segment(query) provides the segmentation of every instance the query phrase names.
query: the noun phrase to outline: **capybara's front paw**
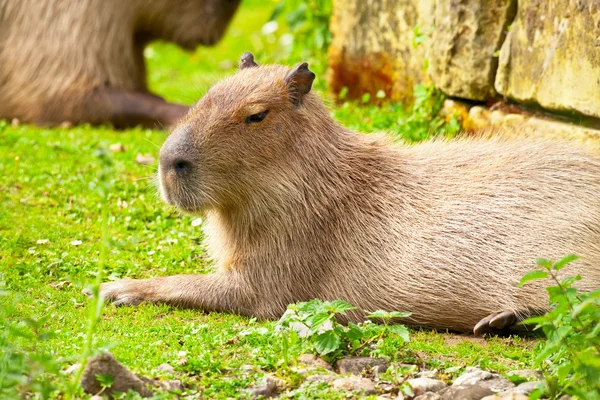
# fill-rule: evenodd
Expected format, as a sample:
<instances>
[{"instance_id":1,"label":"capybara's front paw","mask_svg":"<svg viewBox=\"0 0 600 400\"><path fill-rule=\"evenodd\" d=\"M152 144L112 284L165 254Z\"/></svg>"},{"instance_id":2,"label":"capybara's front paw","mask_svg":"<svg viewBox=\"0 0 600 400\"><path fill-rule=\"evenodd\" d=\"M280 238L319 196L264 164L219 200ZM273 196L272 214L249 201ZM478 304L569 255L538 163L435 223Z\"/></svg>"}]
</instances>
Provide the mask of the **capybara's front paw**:
<instances>
[{"instance_id":1,"label":"capybara's front paw","mask_svg":"<svg viewBox=\"0 0 600 400\"><path fill-rule=\"evenodd\" d=\"M137 305L143 302L150 302L154 301L151 295L144 290L143 289L138 280L119 280L117 281L103 283L100 288L100 294L104 300L112 302L113 305L121 306L122 305ZM89 295L92 293L88 290L85 293Z\"/></svg>"}]
</instances>

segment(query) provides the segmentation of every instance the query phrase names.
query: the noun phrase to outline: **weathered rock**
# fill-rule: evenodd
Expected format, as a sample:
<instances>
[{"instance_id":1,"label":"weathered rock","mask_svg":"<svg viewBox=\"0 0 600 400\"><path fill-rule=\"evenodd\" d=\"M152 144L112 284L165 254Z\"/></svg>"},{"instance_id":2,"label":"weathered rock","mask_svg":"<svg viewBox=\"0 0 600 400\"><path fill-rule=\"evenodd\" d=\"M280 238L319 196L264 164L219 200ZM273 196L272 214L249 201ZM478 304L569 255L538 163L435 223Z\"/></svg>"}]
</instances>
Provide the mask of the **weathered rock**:
<instances>
[{"instance_id":1,"label":"weathered rock","mask_svg":"<svg viewBox=\"0 0 600 400\"><path fill-rule=\"evenodd\" d=\"M407 381L411 387L415 396L419 396L428 392L437 392L448 385L444 382L439 380L427 378L415 378Z\"/></svg>"},{"instance_id":2,"label":"weathered rock","mask_svg":"<svg viewBox=\"0 0 600 400\"><path fill-rule=\"evenodd\" d=\"M598 34L600 27L600 4L596 1L566 0L550 3L540 0L519 0L517 16L501 49L495 87L498 92L512 99L527 103L536 103L550 110L572 111L600 118L600 41Z\"/></svg>"},{"instance_id":3,"label":"weathered rock","mask_svg":"<svg viewBox=\"0 0 600 400\"><path fill-rule=\"evenodd\" d=\"M372 381L368 379L355 376L348 377L340 378L334 380L331 384L333 388L340 389L344 389L350 391L361 393L366 395L375 394L376 390L375 386Z\"/></svg>"},{"instance_id":4,"label":"weathered rock","mask_svg":"<svg viewBox=\"0 0 600 400\"><path fill-rule=\"evenodd\" d=\"M543 374L540 371L528 369L523 369L525 370L514 370L507 373L506 375L511 376L518 376L527 379L532 379L539 380L543 378Z\"/></svg>"},{"instance_id":5,"label":"weathered rock","mask_svg":"<svg viewBox=\"0 0 600 400\"><path fill-rule=\"evenodd\" d=\"M418 373L416 375L417 378L426 378L435 379L438 373L438 370L436 369L432 370L425 370L421 371Z\"/></svg>"},{"instance_id":6,"label":"weathered rock","mask_svg":"<svg viewBox=\"0 0 600 400\"><path fill-rule=\"evenodd\" d=\"M346 374L361 375L366 369L379 373L385 372L389 366L385 360L368 357L346 357L335 362L335 369L341 374Z\"/></svg>"},{"instance_id":7,"label":"weathered rock","mask_svg":"<svg viewBox=\"0 0 600 400\"><path fill-rule=\"evenodd\" d=\"M493 395L487 396L481 399L482 400L528 400L529 396L521 394L496 394L498 395Z\"/></svg>"},{"instance_id":8,"label":"weathered rock","mask_svg":"<svg viewBox=\"0 0 600 400\"><path fill-rule=\"evenodd\" d=\"M475 384L476 385L483 388L488 388L495 393L506 391L515 387L515 384L507 379L499 377L495 377L497 378L481 381Z\"/></svg>"},{"instance_id":9,"label":"weathered rock","mask_svg":"<svg viewBox=\"0 0 600 400\"><path fill-rule=\"evenodd\" d=\"M322 382L329 383L335 379L336 379L336 375L332 374L328 375L314 375L308 376L305 380L305 382Z\"/></svg>"},{"instance_id":10,"label":"weathered rock","mask_svg":"<svg viewBox=\"0 0 600 400\"><path fill-rule=\"evenodd\" d=\"M333 372L333 367L328 362L317 356L313 354L301 354L298 359L298 363L313 367L317 367L325 369Z\"/></svg>"},{"instance_id":11,"label":"weathered rock","mask_svg":"<svg viewBox=\"0 0 600 400\"><path fill-rule=\"evenodd\" d=\"M479 0L437 0L435 8L435 28L430 53L430 74L435 85L449 95L474 100L485 100L495 96L494 83L498 62L494 54L502 45L506 32L506 27L512 22L516 9L516 0L483 1Z\"/></svg>"},{"instance_id":12,"label":"weathered rock","mask_svg":"<svg viewBox=\"0 0 600 400\"><path fill-rule=\"evenodd\" d=\"M501 396L518 395L529 395L540 383L540 381L533 381L531 382L525 382L517 386L507 390L497 393Z\"/></svg>"},{"instance_id":13,"label":"weathered rock","mask_svg":"<svg viewBox=\"0 0 600 400\"><path fill-rule=\"evenodd\" d=\"M153 394L142 380L122 365L109 353L104 353L89 359L85 369L82 375L80 383L85 392L89 394L95 394L99 393L102 387L95 375L111 375L114 383L102 393L112 399L113 393L125 393L132 390L138 393L143 397L151 397Z\"/></svg>"},{"instance_id":14,"label":"weathered rock","mask_svg":"<svg viewBox=\"0 0 600 400\"><path fill-rule=\"evenodd\" d=\"M163 381L160 381L159 384L162 389L169 391L182 391L186 388L185 387L181 380L167 380Z\"/></svg>"},{"instance_id":15,"label":"weathered rock","mask_svg":"<svg viewBox=\"0 0 600 400\"><path fill-rule=\"evenodd\" d=\"M494 393L491 389L483 387L474 384L472 385L453 385L443 389L435 393L440 395L443 400L479 400L486 396L492 395Z\"/></svg>"},{"instance_id":16,"label":"weathered rock","mask_svg":"<svg viewBox=\"0 0 600 400\"><path fill-rule=\"evenodd\" d=\"M163 372L171 373L175 372L174 367L167 363L163 363L157 367L157 370Z\"/></svg>"},{"instance_id":17,"label":"weathered rock","mask_svg":"<svg viewBox=\"0 0 600 400\"><path fill-rule=\"evenodd\" d=\"M333 13L331 21L333 40L329 50L329 81L332 91L337 94L345 86L348 90L348 97L359 98L365 93L370 93L373 100L378 91L382 89L391 100L400 100L412 94L413 85L421 81L424 77L423 67L426 46L414 47L415 31L417 24L424 33L432 26L434 0L419 1L415 0L336 0L333 4Z\"/></svg>"},{"instance_id":18,"label":"weathered rock","mask_svg":"<svg viewBox=\"0 0 600 400\"><path fill-rule=\"evenodd\" d=\"M473 385L481 381L492 379L498 376L489 372L478 369L471 369L470 371L460 376L453 382L453 386L464 385Z\"/></svg>"},{"instance_id":19,"label":"weathered rock","mask_svg":"<svg viewBox=\"0 0 600 400\"><path fill-rule=\"evenodd\" d=\"M269 398L273 397L277 394L278 390L278 382L270 376L265 376L262 380L257 386L247 389L246 391L250 396L257 397L261 396L265 398Z\"/></svg>"},{"instance_id":20,"label":"weathered rock","mask_svg":"<svg viewBox=\"0 0 600 400\"><path fill-rule=\"evenodd\" d=\"M429 392L418 396L413 399L415 400L442 400L442 396L440 394L432 392Z\"/></svg>"}]
</instances>

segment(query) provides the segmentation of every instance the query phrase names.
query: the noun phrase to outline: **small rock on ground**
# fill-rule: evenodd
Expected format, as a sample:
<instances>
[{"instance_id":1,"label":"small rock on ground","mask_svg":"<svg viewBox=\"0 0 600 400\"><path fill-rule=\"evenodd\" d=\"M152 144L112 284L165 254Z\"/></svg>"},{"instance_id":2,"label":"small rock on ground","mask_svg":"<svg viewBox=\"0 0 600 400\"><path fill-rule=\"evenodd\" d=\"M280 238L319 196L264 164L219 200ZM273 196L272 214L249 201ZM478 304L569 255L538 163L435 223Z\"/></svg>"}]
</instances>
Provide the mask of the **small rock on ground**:
<instances>
[{"instance_id":1,"label":"small rock on ground","mask_svg":"<svg viewBox=\"0 0 600 400\"><path fill-rule=\"evenodd\" d=\"M481 381L488 380L494 378L498 376L487 371L476 369L470 369L470 371L458 377L453 383L453 385L473 385Z\"/></svg>"},{"instance_id":2,"label":"small rock on ground","mask_svg":"<svg viewBox=\"0 0 600 400\"><path fill-rule=\"evenodd\" d=\"M86 367L82 375L80 383L85 392L89 394L94 394L98 393L103 389L100 383L95 376L99 374L106 375L111 375L113 379L113 384L102 392L111 399L114 392L125 393L132 390L138 393L143 397L150 397L154 394L148 388L142 380L122 365L109 353L104 353L89 359Z\"/></svg>"},{"instance_id":3,"label":"small rock on ground","mask_svg":"<svg viewBox=\"0 0 600 400\"><path fill-rule=\"evenodd\" d=\"M164 381L160 381L159 384L164 390L171 391L183 391L185 388L184 384L179 380L166 380Z\"/></svg>"},{"instance_id":4,"label":"small rock on ground","mask_svg":"<svg viewBox=\"0 0 600 400\"><path fill-rule=\"evenodd\" d=\"M256 397L262 396L265 398L269 398L274 397L277 393L277 382L267 375L260 384L255 387L251 388L246 391L249 395Z\"/></svg>"},{"instance_id":5,"label":"small rock on ground","mask_svg":"<svg viewBox=\"0 0 600 400\"><path fill-rule=\"evenodd\" d=\"M346 357L335 362L335 368L342 374L362 375L363 371L366 369L370 369L377 374L387 371L388 365L385 360L368 357Z\"/></svg>"},{"instance_id":6,"label":"small rock on ground","mask_svg":"<svg viewBox=\"0 0 600 400\"><path fill-rule=\"evenodd\" d=\"M175 372L174 367L167 363L163 363L157 367L157 370L159 371L171 373Z\"/></svg>"},{"instance_id":7,"label":"small rock on ground","mask_svg":"<svg viewBox=\"0 0 600 400\"><path fill-rule=\"evenodd\" d=\"M439 380L427 378L417 378L413 379L410 379L406 382L410 385L415 396L419 396L428 392L437 392L448 385L444 382Z\"/></svg>"},{"instance_id":8,"label":"small rock on ground","mask_svg":"<svg viewBox=\"0 0 600 400\"><path fill-rule=\"evenodd\" d=\"M138 153L135 159L136 163L144 165L149 165L154 163L155 162L155 158L150 154L145 154Z\"/></svg>"},{"instance_id":9,"label":"small rock on ground","mask_svg":"<svg viewBox=\"0 0 600 400\"><path fill-rule=\"evenodd\" d=\"M435 394L440 394L442 400L479 400L494 393L491 389L483 387L476 385L454 385L443 389Z\"/></svg>"},{"instance_id":10,"label":"small rock on ground","mask_svg":"<svg viewBox=\"0 0 600 400\"><path fill-rule=\"evenodd\" d=\"M513 394L529 395L540 383L540 381L534 381L532 382L525 382L513 388L498 393L498 395L503 396L507 396Z\"/></svg>"},{"instance_id":11,"label":"small rock on ground","mask_svg":"<svg viewBox=\"0 0 600 400\"><path fill-rule=\"evenodd\" d=\"M339 389L344 389L350 391L362 393L368 395L375 394L376 390L375 386L372 381L368 379L355 376L339 378L332 382L332 387Z\"/></svg>"},{"instance_id":12,"label":"small rock on ground","mask_svg":"<svg viewBox=\"0 0 600 400\"><path fill-rule=\"evenodd\" d=\"M414 398L414 400L442 400L442 395L441 397L438 393L430 392L429 392L422 395L420 395Z\"/></svg>"},{"instance_id":13,"label":"small rock on ground","mask_svg":"<svg viewBox=\"0 0 600 400\"><path fill-rule=\"evenodd\" d=\"M498 393L503 392L515 388L515 384L505 378L497 377L497 378L481 381L474 385L484 388L490 389L493 393Z\"/></svg>"},{"instance_id":14,"label":"small rock on ground","mask_svg":"<svg viewBox=\"0 0 600 400\"><path fill-rule=\"evenodd\" d=\"M509 376L516 376L514 375L524 378L532 378L536 380L540 380L543 378L543 374L541 372L534 370L529 369L526 369L522 370L517 370L511 371L506 374Z\"/></svg>"},{"instance_id":15,"label":"small rock on ground","mask_svg":"<svg viewBox=\"0 0 600 400\"><path fill-rule=\"evenodd\" d=\"M528 400L529 396L521 394L514 394L500 395L496 394L498 395L493 395L487 396L480 400Z\"/></svg>"},{"instance_id":16,"label":"small rock on ground","mask_svg":"<svg viewBox=\"0 0 600 400\"><path fill-rule=\"evenodd\" d=\"M299 356L298 361L300 363L308 366L317 367L323 368L330 371L333 371L333 367L327 362L321 358L313 354L303 354Z\"/></svg>"}]
</instances>

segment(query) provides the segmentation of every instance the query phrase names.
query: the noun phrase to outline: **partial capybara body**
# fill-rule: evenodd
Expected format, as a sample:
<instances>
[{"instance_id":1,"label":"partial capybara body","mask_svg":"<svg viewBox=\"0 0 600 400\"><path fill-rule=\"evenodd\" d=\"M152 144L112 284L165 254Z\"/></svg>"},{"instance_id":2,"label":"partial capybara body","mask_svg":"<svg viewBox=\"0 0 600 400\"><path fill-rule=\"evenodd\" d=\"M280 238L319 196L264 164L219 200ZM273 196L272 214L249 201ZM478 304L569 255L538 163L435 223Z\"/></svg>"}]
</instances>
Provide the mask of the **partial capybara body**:
<instances>
[{"instance_id":1,"label":"partial capybara body","mask_svg":"<svg viewBox=\"0 0 600 400\"><path fill-rule=\"evenodd\" d=\"M52 125L66 121L98 123L111 122L119 126L140 124L152 126L173 124L188 110L186 106L168 103L159 97L149 93L146 84L146 72L143 51L148 42L155 39L171 41L187 48L215 43L223 34L238 5L238 0L0 0L0 118L17 118L23 121Z\"/></svg>"},{"instance_id":2,"label":"partial capybara body","mask_svg":"<svg viewBox=\"0 0 600 400\"><path fill-rule=\"evenodd\" d=\"M161 148L159 172L163 199L185 211L204 214L209 251L218 271L209 275L183 275L141 280L126 280L103 284L101 294L118 304L135 304L142 301L159 302L219 311L230 311L266 318L278 318L290 303L314 298L346 300L361 310L411 311L408 324L463 331L475 329L477 334L512 325L526 315L548 309L548 299L541 281L517 288L520 278L534 267L536 257L557 259L572 252L582 257L562 272L582 275L581 289L594 289L600 285L600 157L569 144L530 140L464 138L451 141L438 140L410 146L392 144L385 136L356 134L336 124L311 88L314 76L303 63L291 71L281 66L256 66L250 54L244 56L239 73L215 85L180 123ZM356 312L349 317L358 321L363 316Z\"/></svg>"}]
</instances>

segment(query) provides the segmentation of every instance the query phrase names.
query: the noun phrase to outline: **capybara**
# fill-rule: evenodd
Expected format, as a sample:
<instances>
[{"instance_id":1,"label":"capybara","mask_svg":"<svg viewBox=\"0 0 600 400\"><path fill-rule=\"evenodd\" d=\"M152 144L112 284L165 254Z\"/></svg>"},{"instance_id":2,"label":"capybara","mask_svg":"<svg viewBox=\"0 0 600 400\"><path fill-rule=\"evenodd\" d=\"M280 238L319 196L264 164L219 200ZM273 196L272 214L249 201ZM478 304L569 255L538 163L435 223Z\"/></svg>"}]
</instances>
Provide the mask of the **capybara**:
<instances>
[{"instance_id":1,"label":"capybara","mask_svg":"<svg viewBox=\"0 0 600 400\"><path fill-rule=\"evenodd\" d=\"M119 127L135 125L158 126L172 125L189 110L187 106L169 103L148 91L146 83L146 71L143 52L149 41L157 39L174 42L187 49L192 49L198 45L211 45L220 39L239 4L239 0L0 0L0 118L12 118L45 125L55 125L66 121L74 123L88 122L94 124L110 122Z\"/></svg>"},{"instance_id":2,"label":"capybara","mask_svg":"<svg viewBox=\"0 0 600 400\"><path fill-rule=\"evenodd\" d=\"M383 135L355 133L338 125L311 89L314 77L304 62L292 69L277 65L257 66L250 54L243 55L239 72L212 87L175 128L160 150L160 190L164 200L186 212L204 215L208 249L218 271L208 275L180 275L141 280L123 280L102 284L101 295L117 304L159 302L211 311L237 312L262 318L278 318L290 303L316 298L345 300L363 310L412 311L406 324L461 331L473 330L479 334L515 325L526 316L549 309L544 281L518 288L519 279L534 267L537 256L556 260L572 252L582 257L560 273L581 275L580 289L588 290L600 287L600 156L571 144L537 139L468 138L430 141L414 145L395 144ZM360 321L364 314L355 311L347 318Z\"/></svg>"}]
</instances>

